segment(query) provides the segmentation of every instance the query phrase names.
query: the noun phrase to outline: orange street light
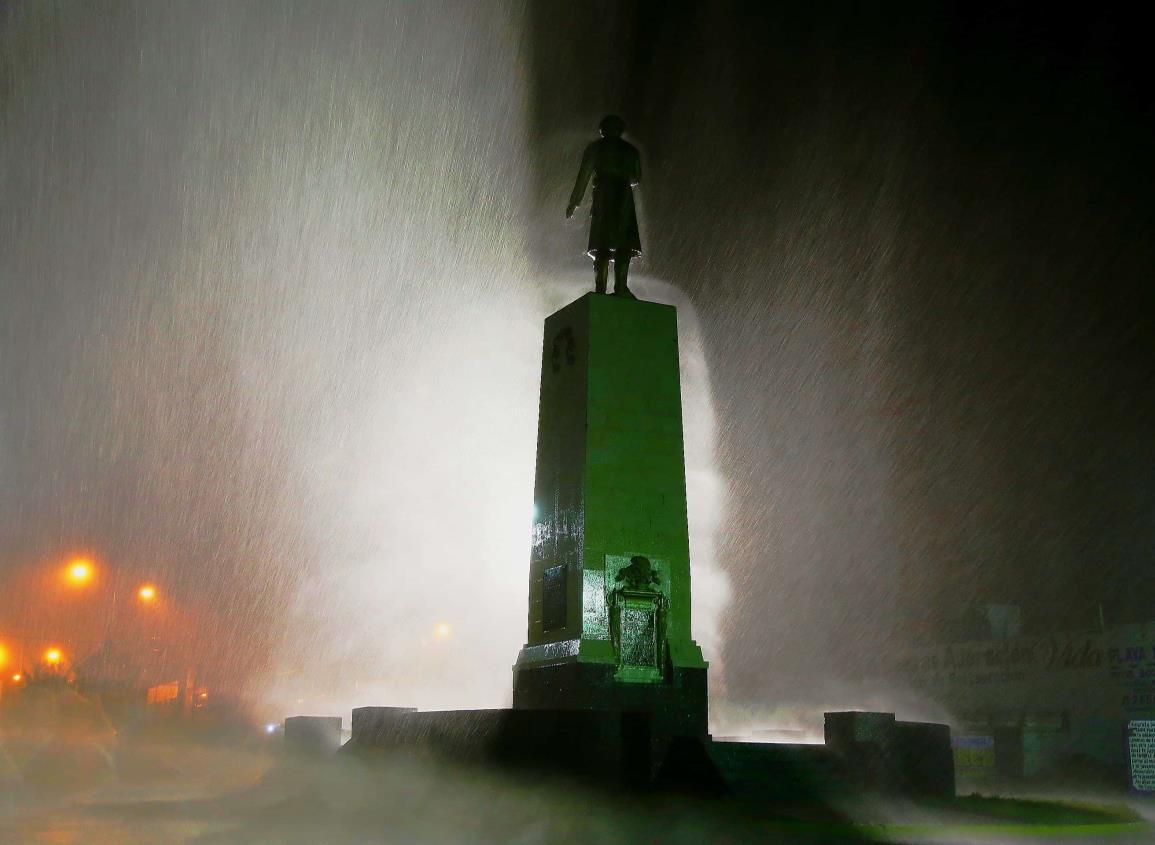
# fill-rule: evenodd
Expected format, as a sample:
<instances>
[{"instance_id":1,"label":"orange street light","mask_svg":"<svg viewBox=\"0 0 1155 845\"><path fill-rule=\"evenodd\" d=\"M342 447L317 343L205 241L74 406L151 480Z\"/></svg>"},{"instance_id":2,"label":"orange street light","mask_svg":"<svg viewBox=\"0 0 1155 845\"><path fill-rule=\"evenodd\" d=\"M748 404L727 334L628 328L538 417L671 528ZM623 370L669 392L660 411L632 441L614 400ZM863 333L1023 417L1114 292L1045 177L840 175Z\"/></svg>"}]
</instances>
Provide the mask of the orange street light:
<instances>
[{"instance_id":1,"label":"orange street light","mask_svg":"<svg viewBox=\"0 0 1155 845\"><path fill-rule=\"evenodd\" d=\"M22 679L22 674L19 673L12 675L11 680L16 683L19 683Z\"/></svg>"},{"instance_id":2,"label":"orange street light","mask_svg":"<svg viewBox=\"0 0 1155 845\"><path fill-rule=\"evenodd\" d=\"M75 558L68 566L66 570L66 578L69 583L75 586L83 586L87 584L92 580L94 573L94 567L91 561L86 558Z\"/></svg>"},{"instance_id":3,"label":"orange street light","mask_svg":"<svg viewBox=\"0 0 1155 845\"><path fill-rule=\"evenodd\" d=\"M7 664L8 656L7 650L4 647L4 646L0 645L0 668Z\"/></svg>"},{"instance_id":4,"label":"orange street light","mask_svg":"<svg viewBox=\"0 0 1155 845\"><path fill-rule=\"evenodd\" d=\"M157 590L152 584L145 584L140 587L138 591L138 597L142 602L149 603L155 600L157 596Z\"/></svg>"},{"instance_id":5,"label":"orange street light","mask_svg":"<svg viewBox=\"0 0 1155 845\"><path fill-rule=\"evenodd\" d=\"M55 648L51 648L45 652L44 657L45 662L53 666L57 665L61 662L63 655L59 649Z\"/></svg>"},{"instance_id":6,"label":"orange street light","mask_svg":"<svg viewBox=\"0 0 1155 845\"><path fill-rule=\"evenodd\" d=\"M442 640L447 639L452 635L452 628L448 623L442 622L437 625L434 630L434 633L437 638Z\"/></svg>"}]
</instances>

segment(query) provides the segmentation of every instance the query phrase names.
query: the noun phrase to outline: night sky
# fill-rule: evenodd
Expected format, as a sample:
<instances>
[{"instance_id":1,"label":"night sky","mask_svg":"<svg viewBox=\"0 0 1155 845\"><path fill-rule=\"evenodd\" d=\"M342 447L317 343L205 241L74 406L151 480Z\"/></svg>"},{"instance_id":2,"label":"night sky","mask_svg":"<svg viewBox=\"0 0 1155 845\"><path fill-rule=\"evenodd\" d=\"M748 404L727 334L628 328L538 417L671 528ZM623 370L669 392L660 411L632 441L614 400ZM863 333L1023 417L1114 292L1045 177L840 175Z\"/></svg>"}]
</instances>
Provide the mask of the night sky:
<instances>
[{"instance_id":1,"label":"night sky","mask_svg":"<svg viewBox=\"0 0 1155 845\"><path fill-rule=\"evenodd\" d=\"M716 672L736 700L835 703L862 658L899 644L969 637L976 605L1019 604L1027 632L1094 628L1155 618L1155 372L1152 95L1144 85L1148 31L1109 3L1073 15L1016 3L990 14L966 5L562 2L510 4L0 4L0 576L0 634L94 623L70 605L32 612L47 562L88 550L127 583L157 579L174 609L166 637L188 623L199 648L240 676L329 654L321 686L354 683L380 648L382 672L469 691L475 665L503 689L522 634L540 319L593 284L581 219L562 219L580 154L605 112L620 113L644 158L639 200L644 255L634 272L682 290L699 321L717 429L716 468L725 495L716 559L731 581ZM438 664L430 643L400 631L433 630L444 614L460 628L461 662ZM469 618L479 600L503 620Z\"/></svg>"}]
</instances>

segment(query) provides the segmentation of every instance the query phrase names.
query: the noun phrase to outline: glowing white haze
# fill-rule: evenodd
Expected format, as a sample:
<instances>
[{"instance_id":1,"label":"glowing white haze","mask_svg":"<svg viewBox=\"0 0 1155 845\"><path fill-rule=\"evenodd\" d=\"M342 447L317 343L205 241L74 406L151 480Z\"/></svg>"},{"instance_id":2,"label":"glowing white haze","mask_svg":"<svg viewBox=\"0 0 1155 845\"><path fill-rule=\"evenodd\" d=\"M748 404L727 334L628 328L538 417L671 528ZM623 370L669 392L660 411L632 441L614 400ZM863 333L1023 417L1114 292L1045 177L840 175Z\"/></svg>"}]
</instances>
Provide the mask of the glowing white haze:
<instances>
[{"instance_id":1,"label":"glowing white haze","mask_svg":"<svg viewBox=\"0 0 1155 845\"><path fill-rule=\"evenodd\" d=\"M300 627L289 640L276 699L283 710L346 713L349 707L372 703L431 707L501 706L510 700L510 667L524 638L542 317L580 292L584 279L551 287L544 297L491 294L489 299L462 298L451 284L439 299L436 325L424 327L421 307L411 309L413 323L369 344L354 394L329 405L324 422L302 443L299 454L312 504L308 509L319 559L294 611ZM682 303L681 318L696 634L711 656L720 654L719 616L727 598L726 580L714 562L714 532L719 519L722 491L713 463L713 412L706 369L692 311ZM677 301L677 291L662 283L639 281L638 291L661 301ZM285 353L319 361L329 348L321 341L316 349L296 342Z\"/></svg>"},{"instance_id":2,"label":"glowing white haze","mask_svg":"<svg viewBox=\"0 0 1155 845\"><path fill-rule=\"evenodd\" d=\"M0 329L28 357L11 383L35 385L20 423L45 445L21 469L47 505L15 521L49 552L67 530L105 551L117 536L124 557L166 567L158 577L175 602L208 605L198 632L209 662L269 664L272 676L252 683L273 717L300 711L346 714L353 705L500 706L510 699L511 665L524 638L542 319L589 287L592 273L568 277L532 269L524 239L531 210L522 5L447 2L347 2L329 5L122 4L111 17L100 9L29 4L18 11L8 35L15 61L7 138L12 152L0 169L14 212L3 226L2 279L15 309ZM713 563L713 541L722 495L712 456L714 425L708 377L693 313L674 288L639 278L640 293L681 306L696 634L716 661L726 584ZM46 294L57 291L63 317L42 306ZM43 51L44 32L54 32L60 50ZM82 462L88 487L72 483ZM585 237L573 226L575 254Z\"/></svg>"},{"instance_id":3,"label":"glowing white haze","mask_svg":"<svg viewBox=\"0 0 1155 845\"><path fill-rule=\"evenodd\" d=\"M254 335L241 359L263 362L250 376L260 429L283 431L286 417L298 421L293 451L301 499L290 506L304 523L310 558L291 618L269 700L282 712L347 712L352 705L389 704L429 707L499 706L509 703L512 661L524 640L542 319L586 290L592 274L545 281L531 269L521 237L530 156L525 148L524 81L519 67L517 21L481 22L482 16L458 6L424 33L433 43L389 44L390 77L369 101L353 100L338 122L303 145L302 180L260 184L259 195L273 207L300 210L257 238L280 251L274 266L295 268L291 284L269 276L277 291L262 306L276 308L276 331ZM676 289L655 281L638 280L638 292L681 307L696 634L710 656L720 656L718 617L726 598L726 582L714 563L713 534L720 517L722 490L713 466L714 420L707 372L695 317ZM371 174L350 166L349 151L377 161ZM288 131L309 136L306 121ZM420 59L432 49L446 62ZM279 394L293 406L267 400Z\"/></svg>"}]
</instances>

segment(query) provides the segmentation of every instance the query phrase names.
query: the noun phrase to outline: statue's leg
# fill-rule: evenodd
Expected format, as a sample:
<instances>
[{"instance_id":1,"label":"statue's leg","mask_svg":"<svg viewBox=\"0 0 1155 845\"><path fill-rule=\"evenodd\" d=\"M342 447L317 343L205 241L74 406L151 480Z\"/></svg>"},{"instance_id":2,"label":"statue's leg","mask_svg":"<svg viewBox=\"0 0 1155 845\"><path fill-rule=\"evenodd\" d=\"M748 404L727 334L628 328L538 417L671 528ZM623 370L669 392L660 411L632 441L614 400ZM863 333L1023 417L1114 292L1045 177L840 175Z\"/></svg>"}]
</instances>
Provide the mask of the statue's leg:
<instances>
[{"instance_id":1,"label":"statue's leg","mask_svg":"<svg viewBox=\"0 0 1155 845\"><path fill-rule=\"evenodd\" d=\"M594 260L595 274L595 291L601 294L605 294L607 290L609 255L604 251L596 253Z\"/></svg>"},{"instance_id":2,"label":"statue's leg","mask_svg":"<svg viewBox=\"0 0 1155 845\"><path fill-rule=\"evenodd\" d=\"M628 289L627 280L630 263L632 256L628 250L618 250L615 255L614 265L615 275L615 280L614 295L629 298L635 298L631 291Z\"/></svg>"}]
</instances>

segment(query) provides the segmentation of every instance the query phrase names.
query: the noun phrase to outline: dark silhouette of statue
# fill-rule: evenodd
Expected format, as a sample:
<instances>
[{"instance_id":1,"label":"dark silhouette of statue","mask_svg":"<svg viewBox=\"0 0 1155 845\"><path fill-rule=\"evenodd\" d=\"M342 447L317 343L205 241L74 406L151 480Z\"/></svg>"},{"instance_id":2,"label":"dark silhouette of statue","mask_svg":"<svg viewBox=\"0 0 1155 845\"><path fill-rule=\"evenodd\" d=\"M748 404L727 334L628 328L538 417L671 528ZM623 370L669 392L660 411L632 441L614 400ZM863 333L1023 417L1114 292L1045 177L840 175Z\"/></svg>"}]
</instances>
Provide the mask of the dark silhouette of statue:
<instances>
[{"instance_id":1,"label":"dark silhouette of statue","mask_svg":"<svg viewBox=\"0 0 1155 845\"><path fill-rule=\"evenodd\" d=\"M621 138L626 125L620 117L610 115L602 119L599 127L601 138L586 147L566 213L568 219L581 203L588 183L593 179L593 192L588 253L595 262L595 288L598 293L606 293L609 261L613 259L615 274L614 295L635 298L626 285L630 260L642 253L632 188L641 181L640 155L635 147Z\"/></svg>"}]
</instances>

